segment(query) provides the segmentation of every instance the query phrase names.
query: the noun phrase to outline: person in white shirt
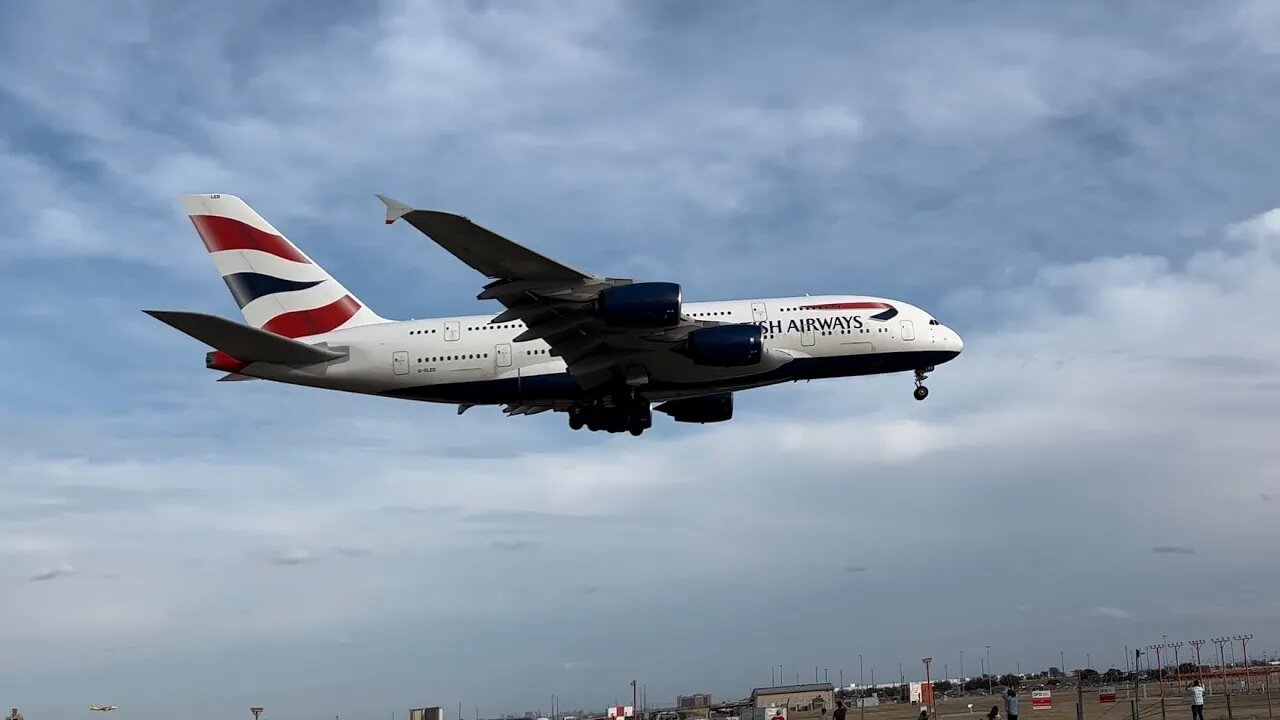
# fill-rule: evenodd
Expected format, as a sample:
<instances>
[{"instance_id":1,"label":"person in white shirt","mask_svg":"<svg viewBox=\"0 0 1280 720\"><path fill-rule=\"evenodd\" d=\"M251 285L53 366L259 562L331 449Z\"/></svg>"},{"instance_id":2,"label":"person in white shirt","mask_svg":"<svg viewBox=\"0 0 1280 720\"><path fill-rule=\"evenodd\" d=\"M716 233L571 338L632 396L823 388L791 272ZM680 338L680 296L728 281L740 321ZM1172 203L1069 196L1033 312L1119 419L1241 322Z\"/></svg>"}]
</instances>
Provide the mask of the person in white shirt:
<instances>
[{"instance_id":1,"label":"person in white shirt","mask_svg":"<svg viewBox=\"0 0 1280 720\"><path fill-rule=\"evenodd\" d=\"M1193 720L1204 720L1204 716L1203 712L1204 706L1204 687L1200 684L1199 680L1195 680L1188 688L1188 693L1191 703Z\"/></svg>"}]
</instances>

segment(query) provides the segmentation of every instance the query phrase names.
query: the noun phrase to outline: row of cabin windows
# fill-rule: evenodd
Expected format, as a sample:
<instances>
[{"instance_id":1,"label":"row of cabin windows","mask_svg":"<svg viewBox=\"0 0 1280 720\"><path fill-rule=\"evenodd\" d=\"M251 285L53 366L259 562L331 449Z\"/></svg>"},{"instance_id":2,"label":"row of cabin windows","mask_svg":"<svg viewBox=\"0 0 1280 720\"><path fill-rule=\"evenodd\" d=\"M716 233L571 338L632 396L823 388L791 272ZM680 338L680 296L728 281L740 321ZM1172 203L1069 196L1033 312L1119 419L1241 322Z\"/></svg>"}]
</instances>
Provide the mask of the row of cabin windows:
<instances>
[{"instance_id":1,"label":"row of cabin windows","mask_svg":"<svg viewBox=\"0 0 1280 720\"><path fill-rule=\"evenodd\" d=\"M469 331L499 329L510 329L523 328L526 326L521 322L511 322L513 323L495 324L497 325L492 324L481 326L471 327L465 328Z\"/></svg>"},{"instance_id":2,"label":"row of cabin windows","mask_svg":"<svg viewBox=\"0 0 1280 720\"><path fill-rule=\"evenodd\" d=\"M488 359L488 353L479 353L477 354L451 355L447 356L417 358L418 363L464 360L483 359Z\"/></svg>"},{"instance_id":3,"label":"row of cabin windows","mask_svg":"<svg viewBox=\"0 0 1280 720\"><path fill-rule=\"evenodd\" d=\"M500 329L510 329L523 328L525 324L517 322L508 323L493 325L488 325L471 327L467 327L466 330L470 331ZM408 331L410 335L415 335L434 334L439 331L436 329L421 329Z\"/></svg>"},{"instance_id":4,"label":"row of cabin windows","mask_svg":"<svg viewBox=\"0 0 1280 720\"><path fill-rule=\"evenodd\" d=\"M715 312L710 312L692 313L690 317L700 317L723 316L727 316L732 313L729 311L717 311Z\"/></svg>"}]
</instances>

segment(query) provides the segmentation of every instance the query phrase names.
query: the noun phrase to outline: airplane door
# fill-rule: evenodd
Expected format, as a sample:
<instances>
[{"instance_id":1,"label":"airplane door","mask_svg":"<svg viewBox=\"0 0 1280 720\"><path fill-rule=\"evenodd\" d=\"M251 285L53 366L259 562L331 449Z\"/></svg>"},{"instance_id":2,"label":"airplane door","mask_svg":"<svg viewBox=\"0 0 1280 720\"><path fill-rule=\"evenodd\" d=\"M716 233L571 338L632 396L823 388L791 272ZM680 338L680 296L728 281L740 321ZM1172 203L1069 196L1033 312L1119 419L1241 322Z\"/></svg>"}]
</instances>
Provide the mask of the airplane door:
<instances>
[{"instance_id":1,"label":"airplane door","mask_svg":"<svg viewBox=\"0 0 1280 720\"><path fill-rule=\"evenodd\" d=\"M404 351L393 352L392 361L394 375L405 375L409 373L408 353Z\"/></svg>"},{"instance_id":2,"label":"airplane door","mask_svg":"<svg viewBox=\"0 0 1280 720\"><path fill-rule=\"evenodd\" d=\"M901 320L901 327L902 339L906 341L911 341L915 339L914 326L912 320Z\"/></svg>"},{"instance_id":3,"label":"airplane door","mask_svg":"<svg viewBox=\"0 0 1280 720\"><path fill-rule=\"evenodd\" d=\"M449 321L444 323L444 341L457 341L460 337L460 321Z\"/></svg>"},{"instance_id":4,"label":"airplane door","mask_svg":"<svg viewBox=\"0 0 1280 720\"><path fill-rule=\"evenodd\" d=\"M803 331L801 339L802 346L814 346L816 340L814 330Z\"/></svg>"},{"instance_id":5,"label":"airplane door","mask_svg":"<svg viewBox=\"0 0 1280 720\"><path fill-rule=\"evenodd\" d=\"M511 348L509 344L498 344L495 347L496 366L501 367L509 367L511 364Z\"/></svg>"},{"instance_id":6,"label":"airplane door","mask_svg":"<svg viewBox=\"0 0 1280 720\"><path fill-rule=\"evenodd\" d=\"M767 320L767 310L764 303L754 302L751 305L752 314L754 322L761 322Z\"/></svg>"}]
</instances>

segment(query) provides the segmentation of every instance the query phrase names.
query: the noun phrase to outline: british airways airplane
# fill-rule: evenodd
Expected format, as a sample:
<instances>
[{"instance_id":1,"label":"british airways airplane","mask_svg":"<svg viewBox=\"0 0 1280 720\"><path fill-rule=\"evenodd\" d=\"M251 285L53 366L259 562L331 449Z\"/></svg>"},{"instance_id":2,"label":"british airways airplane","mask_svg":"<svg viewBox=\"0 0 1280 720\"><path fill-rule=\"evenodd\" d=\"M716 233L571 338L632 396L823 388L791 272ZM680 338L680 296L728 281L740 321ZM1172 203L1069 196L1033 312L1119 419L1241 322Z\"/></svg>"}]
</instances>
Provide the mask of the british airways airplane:
<instances>
[{"instance_id":1,"label":"british airways airplane","mask_svg":"<svg viewBox=\"0 0 1280 720\"><path fill-rule=\"evenodd\" d=\"M651 426L655 408L679 422L706 423L730 420L735 392L786 382L913 371L917 401L927 398L926 373L958 356L964 345L958 334L918 307L885 298L846 295L684 303L680 284L601 277L557 262L452 213L412 208L382 195L388 225L401 218L488 279L477 299L498 301L505 309L495 314L394 321L379 316L238 197L224 194L183 195L183 206L243 315L245 324L195 311L145 311L150 315L210 346L205 367L226 373L221 381L259 379L310 387L456 405L459 414L476 405L501 405L508 416L564 411L571 429L641 434Z\"/></svg>"}]
</instances>

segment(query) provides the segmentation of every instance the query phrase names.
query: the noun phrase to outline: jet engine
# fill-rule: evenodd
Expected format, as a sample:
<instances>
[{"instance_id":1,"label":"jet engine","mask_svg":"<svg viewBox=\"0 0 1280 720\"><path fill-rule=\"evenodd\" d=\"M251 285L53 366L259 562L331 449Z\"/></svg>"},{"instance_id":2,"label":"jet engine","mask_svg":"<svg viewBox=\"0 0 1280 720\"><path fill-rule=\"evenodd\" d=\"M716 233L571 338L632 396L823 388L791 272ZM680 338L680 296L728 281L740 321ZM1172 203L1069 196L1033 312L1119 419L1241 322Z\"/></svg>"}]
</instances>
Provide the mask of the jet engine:
<instances>
[{"instance_id":1,"label":"jet engine","mask_svg":"<svg viewBox=\"0 0 1280 720\"><path fill-rule=\"evenodd\" d=\"M630 328L670 328L679 324L682 302L680 285L666 282L644 282L611 287L601 291L597 299L597 309L602 320L611 325Z\"/></svg>"},{"instance_id":2,"label":"jet engine","mask_svg":"<svg viewBox=\"0 0 1280 720\"><path fill-rule=\"evenodd\" d=\"M676 422L703 423L720 422L730 420L733 415L733 396L731 392L717 395L669 401L658 406L654 409L669 414Z\"/></svg>"},{"instance_id":3,"label":"jet engine","mask_svg":"<svg viewBox=\"0 0 1280 720\"><path fill-rule=\"evenodd\" d=\"M681 352L692 361L701 365L721 367L739 367L760 364L763 352L763 330L759 325L741 324L715 326L697 329L690 333Z\"/></svg>"}]
</instances>

